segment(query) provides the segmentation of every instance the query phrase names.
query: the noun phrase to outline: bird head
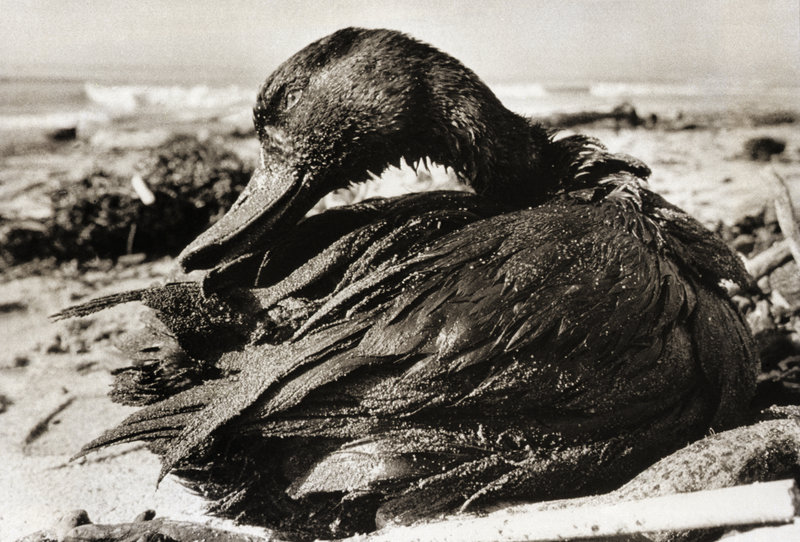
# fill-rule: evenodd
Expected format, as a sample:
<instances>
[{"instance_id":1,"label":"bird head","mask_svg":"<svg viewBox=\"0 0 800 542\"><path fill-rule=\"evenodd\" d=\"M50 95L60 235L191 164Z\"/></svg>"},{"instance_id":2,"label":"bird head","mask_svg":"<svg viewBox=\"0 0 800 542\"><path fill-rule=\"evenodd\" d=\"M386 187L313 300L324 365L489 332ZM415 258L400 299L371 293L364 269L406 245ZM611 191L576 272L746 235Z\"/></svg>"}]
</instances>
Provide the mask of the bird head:
<instances>
[{"instance_id":1,"label":"bird head","mask_svg":"<svg viewBox=\"0 0 800 542\"><path fill-rule=\"evenodd\" d=\"M496 183L515 186L515 176L531 168L531 124L507 110L479 78L454 58L396 31L346 28L309 45L278 67L261 87L254 110L254 122L261 146L261 165L228 213L186 248L178 259L186 270L214 267L258 246L265 248L285 228L292 227L327 193L367 179L404 160L410 164L424 158L452 169L479 194L493 192L515 198L505 190L494 190ZM548 137L541 129L542 142Z\"/></svg>"}]
</instances>

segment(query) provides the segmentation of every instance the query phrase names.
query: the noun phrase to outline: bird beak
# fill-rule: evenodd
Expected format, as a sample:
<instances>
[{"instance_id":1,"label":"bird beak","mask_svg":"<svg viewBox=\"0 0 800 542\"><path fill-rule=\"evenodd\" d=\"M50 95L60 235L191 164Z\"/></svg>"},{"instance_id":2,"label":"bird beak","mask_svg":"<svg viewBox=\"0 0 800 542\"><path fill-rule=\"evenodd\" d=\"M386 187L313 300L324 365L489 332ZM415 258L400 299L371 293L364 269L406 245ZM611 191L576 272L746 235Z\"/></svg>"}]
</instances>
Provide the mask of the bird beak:
<instances>
[{"instance_id":1,"label":"bird beak","mask_svg":"<svg viewBox=\"0 0 800 542\"><path fill-rule=\"evenodd\" d=\"M227 263L246 253L258 248L264 249L269 247L265 243L283 223L300 220L307 210L301 203L299 196L302 191L301 175L296 169L281 161L275 161L264 164L255 171L247 185L227 213L210 228L201 234L184 249L178 257L178 261L186 272L199 269L207 269Z\"/></svg>"}]
</instances>

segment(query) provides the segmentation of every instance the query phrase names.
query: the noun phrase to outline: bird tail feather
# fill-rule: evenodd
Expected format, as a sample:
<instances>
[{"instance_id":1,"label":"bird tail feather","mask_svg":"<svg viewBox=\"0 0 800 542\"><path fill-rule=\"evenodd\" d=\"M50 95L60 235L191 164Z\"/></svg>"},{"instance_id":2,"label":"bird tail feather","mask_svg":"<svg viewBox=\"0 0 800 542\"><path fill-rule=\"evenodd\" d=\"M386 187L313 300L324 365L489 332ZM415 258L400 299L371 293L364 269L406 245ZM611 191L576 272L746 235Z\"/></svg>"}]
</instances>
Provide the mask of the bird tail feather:
<instances>
[{"instance_id":1,"label":"bird tail feather","mask_svg":"<svg viewBox=\"0 0 800 542\"><path fill-rule=\"evenodd\" d=\"M138 289L113 294L93 299L88 302L68 307L50 316L53 321L57 321L71 318L84 317L100 311L117 305L134 301L141 301L147 289Z\"/></svg>"}]
</instances>

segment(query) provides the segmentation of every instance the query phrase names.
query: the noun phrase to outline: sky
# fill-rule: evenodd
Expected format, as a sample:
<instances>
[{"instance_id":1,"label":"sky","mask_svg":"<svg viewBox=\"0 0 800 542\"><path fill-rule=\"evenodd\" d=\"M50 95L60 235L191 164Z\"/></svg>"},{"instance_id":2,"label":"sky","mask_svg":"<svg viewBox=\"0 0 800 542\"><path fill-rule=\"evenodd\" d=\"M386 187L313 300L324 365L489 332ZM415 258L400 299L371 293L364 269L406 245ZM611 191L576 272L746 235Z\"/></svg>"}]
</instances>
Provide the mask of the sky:
<instances>
[{"instance_id":1,"label":"sky","mask_svg":"<svg viewBox=\"0 0 800 542\"><path fill-rule=\"evenodd\" d=\"M135 0L0 0L0 72L7 75L24 68L56 66L80 69L100 66L115 70L139 67L195 73L197 77L234 74L246 82L261 80L282 61L312 41L344 26L386 27L405 31L455 56L487 80L504 82L606 80L758 80L794 85L800 84L800 0L559 0L492 0L470 1L404 0L257 1L253 0Z\"/></svg>"}]
</instances>

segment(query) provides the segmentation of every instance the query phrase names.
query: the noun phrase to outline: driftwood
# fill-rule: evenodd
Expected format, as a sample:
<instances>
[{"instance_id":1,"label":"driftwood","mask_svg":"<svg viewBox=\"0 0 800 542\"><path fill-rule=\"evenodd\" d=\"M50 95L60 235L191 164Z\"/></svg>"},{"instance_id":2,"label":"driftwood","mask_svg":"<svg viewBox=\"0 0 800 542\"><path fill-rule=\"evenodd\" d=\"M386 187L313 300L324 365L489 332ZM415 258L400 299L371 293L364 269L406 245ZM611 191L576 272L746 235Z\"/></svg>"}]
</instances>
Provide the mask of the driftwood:
<instances>
[{"instance_id":1,"label":"driftwood","mask_svg":"<svg viewBox=\"0 0 800 542\"><path fill-rule=\"evenodd\" d=\"M583 111L572 113L557 113L536 119L546 126L562 128L568 128L601 122L612 122L615 126L636 127L644 124L645 122L637 113L634 107L629 103L622 103L610 110L596 111Z\"/></svg>"},{"instance_id":2,"label":"driftwood","mask_svg":"<svg viewBox=\"0 0 800 542\"><path fill-rule=\"evenodd\" d=\"M782 232L787 242L790 251L796 263L800 264L800 227L798 227L795 211L792 203L791 194L784 178L773 169L772 172L778 188L774 204L776 212L776 216Z\"/></svg>"},{"instance_id":3,"label":"driftwood","mask_svg":"<svg viewBox=\"0 0 800 542\"><path fill-rule=\"evenodd\" d=\"M752 277L757 281L783 265L792 258L800 265L800 232L788 185L783 177L772 168L771 172L777 186L776 195L774 205L778 222L784 236L783 240L775 243L771 246L750 259L745 259L745 267ZM729 295L737 295L741 293L741 289L737 286L733 286L729 291ZM765 171L764 178L768 177Z\"/></svg>"},{"instance_id":4,"label":"driftwood","mask_svg":"<svg viewBox=\"0 0 800 542\"><path fill-rule=\"evenodd\" d=\"M215 542L268 542L264 537L257 535L250 535L192 522L170 520L162 518L142 518L130 523L107 525L91 523L85 511L80 510L72 513L73 517L67 518L67 522L79 523L73 527L69 523L44 531L39 531L16 541L19 542L73 542L144 541L152 542L165 541L187 542L192 541Z\"/></svg>"},{"instance_id":5,"label":"driftwood","mask_svg":"<svg viewBox=\"0 0 800 542\"><path fill-rule=\"evenodd\" d=\"M489 541L528 540L600 539L610 537L627 540L669 542L709 539L737 527L790 523L797 514L798 493L793 480L763 483L751 483L758 480L788 477L800 467L800 407L774 407L763 412L764 421L715 434L689 445L659 461L617 490L598 496L510 506L483 516L455 515L440 520L409 526L392 525L372 534L353 537L348 542L368 542L426 540L485 540ZM202 539L230 542L252 542L264 540L263 535L250 535L242 532L218 531L214 528L163 519L138 518L131 523L114 525L92 525L84 513L81 520L62 525L60 536L42 532L26 537L25 542L59 540L107 540L119 535L167 534L177 541Z\"/></svg>"},{"instance_id":6,"label":"driftwood","mask_svg":"<svg viewBox=\"0 0 800 542\"><path fill-rule=\"evenodd\" d=\"M797 511L795 501L797 494L792 480L775 485L752 483L760 480L790 477L800 464L800 410L796 406L764 410L764 421L711 435L664 458L615 491L598 496L512 506L484 516L451 516L442 521L406 527L393 526L368 536L353 538L362 542L381 542L389 540L559 540L579 538L573 523L580 520L584 529L589 528L588 538L623 536L625 540L669 542L712 539L737 526L758 524L770 520L759 511L763 503L768 514L782 509L780 523L791 522ZM614 516L602 516L608 509L628 520L625 531L612 531L621 525L601 521ZM639 506L652 512L653 517L633 517ZM559 519L562 529L554 532L551 521ZM710 528L714 522L717 527L703 533L696 530ZM562 516L549 514L571 509ZM735 509L736 499L743 508ZM693 521L706 521L701 527ZM732 498L728 505L723 499Z\"/></svg>"},{"instance_id":7,"label":"driftwood","mask_svg":"<svg viewBox=\"0 0 800 542\"><path fill-rule=\"evenodd\" d=\"M792 253L789 240L785 239L776 243L767 249L745 262L745 267L755 280L767 275L785 263L792 257Z\"/></svg>"},{"instance_id":8,"label":"driftwood","mask_svg":"<svg viewBox=\"0 0 800 542\"><path fill-rule=\"evenodd\" d=\"M776 541L795 541L800 540L800 523L795 522L791 524L775 527L766 527L753 529L748 531L729 535L724 538L724 542L753 542Z\"/></svg>"},{"instance_id":9,"label":"driftwood","mask_svg":"<svg viewBox=\"0 0 800 542\"><path fill-rule=\"evenodd\" d=\"M156 200L155 196L147 184L138 173L131 178L131 184L133 189L138 197L144 205L152 205Z\"/></svg>"},{"instance_id":10,"label":"driftwood","mask_svg":"<svg viewBox=\"0 0 800 542\"><path fill-rule=\"evenodd\" d=\"M660 531L678 531L728 526L783 524L791 523L797 511L798 491L793 479L672 495L601 505L584 505L551 510L540 510L537 505L515 507L513 515L501 510L482 517L470 516L411 526L390 528L383 534L347 539L356 542L396 542L420 540L448 542L465 541L544 541L571 539L593 539Z\"/></svg>"},{"instance_id":11,"label":"driftwood","mask_svg":"<svg viewBox=\"0 0 800 542\"><path fill-rule=\"evenodd\" d=\"M777 242L752 258L748 259L742 256L746 270L753 278L755 282L768 275L773 271L784 264L792 258L792 252L790 248L788 238ZM728 289L729 296L737 296L743 293L742 288L737 284L731 283Z\"/></svg>"}]
</instances>

